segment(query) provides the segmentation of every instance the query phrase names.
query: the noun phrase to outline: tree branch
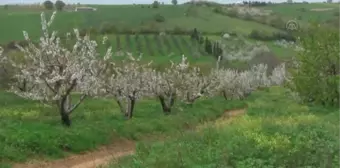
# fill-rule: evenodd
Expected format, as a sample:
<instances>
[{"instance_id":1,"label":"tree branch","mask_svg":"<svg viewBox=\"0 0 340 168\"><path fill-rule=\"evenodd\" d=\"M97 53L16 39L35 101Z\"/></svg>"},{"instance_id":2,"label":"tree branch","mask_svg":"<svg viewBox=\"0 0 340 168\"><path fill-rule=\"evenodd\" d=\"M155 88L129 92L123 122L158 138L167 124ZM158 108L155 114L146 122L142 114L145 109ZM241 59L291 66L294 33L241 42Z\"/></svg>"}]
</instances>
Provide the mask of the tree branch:
<instances>
[{"instance_id":1,"label":"tree branch","mask_svg":"<svg viewBox=\"0 0 340 168\"><path fill-rule=\"evenodd\" d=\"M81 96L77 103L72 106L72 108L68 109L67 112L69 114L71 114L83 101L86 97L88 95L85 94Z\"/></svg>"},{"instance_id":2,"label":"tree branch","mask_svg":"<svg viewBox=\"0 0 340 168\"><path fill-rule=\"evenodd\" d=\"M47 86L53 93L57 94L57 91L49 84L48 83L45 78L44 81Z\"/></svg>"}]
</instances>

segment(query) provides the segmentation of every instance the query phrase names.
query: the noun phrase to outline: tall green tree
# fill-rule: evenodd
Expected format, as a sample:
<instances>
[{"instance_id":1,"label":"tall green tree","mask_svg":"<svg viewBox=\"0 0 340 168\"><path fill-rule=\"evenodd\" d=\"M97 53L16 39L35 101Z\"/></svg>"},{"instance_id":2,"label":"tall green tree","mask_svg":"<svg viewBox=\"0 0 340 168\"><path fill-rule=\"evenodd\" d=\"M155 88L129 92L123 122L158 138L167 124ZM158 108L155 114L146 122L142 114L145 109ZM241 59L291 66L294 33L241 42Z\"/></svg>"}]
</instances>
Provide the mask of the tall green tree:
<instances>
[{"instance_id":1,"label":"tall green tree","mask_svg":"<svg viewBox=\"0 0 340 168\"><path fill-rule=\"evenodd\" d=\"M159 8L160 3L158 1L155 1L152 3L152 7L155 8Z\"/></svg>"},{"instance_id":2,"label":"tall green tree","mask_svg":"<svg viewBox=\"0 0 340 168\"><path fill-rule=\"evenodd\" d=\"M172 4L175 5L179 4L178 3L178 1L176 0L172 0Z\"/></svg>"},{"instance_id":3,"label":"tall green tree","mask_svg":"<svg viewBox=\"0 0 340 168\"><path fill-rule=\"evenodd\" d=\"M205 50L208 54L212 54L212 45L210 40L206 37L205 40Z\"/></svg>"},{"instance_id":4,"label":"tall green tree","mask_svg":"<svg viewBox=\"0 0 340 168\"><path fill-rule=\"evenodd\" d=\"M305 30L304 29L300 38L299 43L303 49L298 54L295 58L294 66L290 69L291 75L291 79L288 86L294 91L299 94L299 97L305 102L329 106L339 106L339 52L340 54L339 45L339 30L330 27L322 26L316 24Z\"/></svg>"},{"instance_id":5,"label":"tall green tree","mask_svg":"<svg viewBox=\"0 0 340 168\"><path fill-rule=\"evenodd\" d=\"M58 11L62 11L66 4L62 1L61 0L57 0L55 3L55 6Z\"/></svg>"},{"instance_id":6,"label":"tall green tree","mask_svg":"<svg viewBox=\"0 0 340 168\"><path fill-rule=\"evenodd\" d=\"M47 1L44 1L43 6L44 4L45 9L50 10L52 10L54 6L53 2L49 0L45 0Z\"/></svg>"},{"instance_id":7,"label":"tall green tree","mask_svg":"<svg viewBox=\"0 0 340 168\"><path fill-rule=\"evenodd\" d=\"M191 34L191 39L194 40L199 41L199 33L197 29L195 28L194 28Z\"/></svg>"}]
</instances>

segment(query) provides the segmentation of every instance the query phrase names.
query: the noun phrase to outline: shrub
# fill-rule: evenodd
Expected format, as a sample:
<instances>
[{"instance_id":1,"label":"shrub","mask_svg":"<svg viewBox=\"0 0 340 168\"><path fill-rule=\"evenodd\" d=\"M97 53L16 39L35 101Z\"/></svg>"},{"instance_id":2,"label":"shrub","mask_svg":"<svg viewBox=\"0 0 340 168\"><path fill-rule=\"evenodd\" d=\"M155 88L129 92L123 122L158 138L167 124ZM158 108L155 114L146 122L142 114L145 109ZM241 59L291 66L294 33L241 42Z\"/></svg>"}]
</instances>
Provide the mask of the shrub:
<instances>
[{"instance_id":1,"label":"shrub","mask_svg":"<svg viewBox=\"0 0 340 168\"><path fill-rule=\"evenodd\" d=\"M297 17L298 20L302 20L302 16L300 15L298 16Z\"/></svg>"},{"instance_id":2,"label":"shrub","mask_svg":"<svg viewBox=\"0 0 340 168\"><path fill-rule=\"evenodd\" d=\"M237 10L231 9L232 10L228 10L226 13L228 16L233 17L237 17L238 15L238 14Z\"/></svg>"},{"instance_id":3,"label":"shrub","mask_svg":"<svg viewBox=\"0 0 340 168\"><path fill-rule=\"evenodd\" d=\"M280 40L285 39L283 40L290 41L296 41L296 38L291 34L293 33L281 32L274 32L271 34L264 31L254 30L252 30L252 31L249 35L250 38L257 40L265 41Z\"/></svg>"},{"instance_id":4,"label":"shrub","mask_svg":"<svg viewBox=\"0 0 340 168\"><path fill-rule=\"evenodd\" d=\"M276 17L269 20L269 25L270 25L276 28L281 29L285 29L285 25L286 25L285 21L280 17Z\"/></svg>"},{"instance_id":5,"label":"shrub","mask_svg":"<svg viewBox=\"0 0 340 168\"><path fill-rule=\"evenodd\" d=\"M97 35L98 34L98 30L96 28L92 27L90 27L88 31L91 35Z\"/></svg>"},{"instance_id":6,"label":"shrub","mask_svg":"<svg viewBox=\"0 0 340 168\"><path fill-rule=\"evenodd\" d=\"M180 27L176 26L173 28L174 29L167 31L170 32L171 34L184 35L189 35L190 32Z\"/></svg>"},{"instance_id":7,"label":"shrub","mask_svg":"<svg viewBox=\"0 0 340 168\"><path fill-rule=\"evenodd\" d=\"M336 11L332 14L335 16L339 16L339 11Z\"/></svg>"},{"instance_id":8,"label":"shrub","mask_svg":"<svg viewBox=\"0 0 340 168\"><path fill-rule=\"evenodd\" d=\"M250 21L254 19L253 18L251 14L247 13L243 16L244 21L245 20L246 20Z\"/></svg>"},{"instance_id":9,"label":"shrub","mask_svg":"<svg viewBox=\"0 0 340 168\"><path fill-rule=\"evenodd\" d=\"M302 101L309 102L325 105L339 106L339 41L339 31L336 29L313 25L303 33L300 41L299 42L303 49L301 50L296 58L294 66L291 70L292 77L290 85L289 85L292 90L298 93Z\"/></svg>"},{"instance_id":10,"label":"shrub","mask_svg":"<svg viewBox=\"0 0 340 168\"><path fill-rule=\"evenodd\" d=\"M263 24L267 24L267 19L268 21L267 16L258 16L256 19L256 21Z\"/></svg>"},{"instance_id":11,"label":"shrub","mask_svg":"<svg viewBox=\"0 0 340 168\"><path fill-rule=\"evenodd\" d=\"M305 12L307 11L306 8L299 8L298 11Z\"/></svg>"},{"instance_id":12,"label":"shrub","mask_svg":"<svg viewBox=\"0 0 340 168\"><path fill-rule=\"evenodd\" d=\"M99 31L101 34L105 34L116 33L118 31L114 24L107 22L105 22L101 24Z\"/></svg>"},{"instance_id":13,"label":"shrub","mask_svg":"<svg viewBox=\"0 0 340 168\"><path fill-rule=\"evenodd\" d=\"M154 20L157 22L165 22L165 17L160 14L156 14L154 17Z\"/></svg>"},{"instance_id":14,"label":"shrub","mask_svg":"<svg viewBox=\"0 0 340 168\"><path fill-rule=\"evenodd\" d=\"M223 8L219 6L217 8L216 6L213 10L213 12L219 14L223 14Z\"/></svg>"},{"instance_id":15,"label":"shrub","mask_svg":"<svg viewBox=\"0 0 340 168\"><path fill-rule=\"evenodd\" d=\"M249 37L253 39L265 41L272 40L272 36L266 32L257 30L252 30L250 34L249 33Z\"/></svg>"},{"instance_id":16,"label":"shrub","mask_svg":"<svg viewBox=\"0 0 340 168\"><path fill-rule=\"evenodd\" d=\"M287 41L294 41L295 43L296 39L293 35L292 33L282 32L274 32L272 36L272 39L275 40L281 40L283 39Z\"/></svg>"},{"instance_id":17,"label":"shrub","mask_svg":"<svg viewBox=\"0 0 340 168\"><path fill-rule=\"evenodd\" d=\"M156 28L142 28L144 27L140 28L139 33L140 34L159 34L160 30Z\"/></svg>"}]
</instances>

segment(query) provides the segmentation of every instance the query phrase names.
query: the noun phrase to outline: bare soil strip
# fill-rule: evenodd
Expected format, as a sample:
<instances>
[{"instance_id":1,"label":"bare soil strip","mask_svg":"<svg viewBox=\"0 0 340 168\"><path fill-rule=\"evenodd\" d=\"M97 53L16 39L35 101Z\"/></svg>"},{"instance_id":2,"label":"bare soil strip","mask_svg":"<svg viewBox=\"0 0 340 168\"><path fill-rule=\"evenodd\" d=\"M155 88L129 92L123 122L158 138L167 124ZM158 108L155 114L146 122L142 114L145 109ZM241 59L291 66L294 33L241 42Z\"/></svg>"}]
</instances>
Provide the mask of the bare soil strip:
<instances>
[{"instance_id":1,"label":"bare soil strip","mask_svg":"<svg viewBox=\"0 0 340 168\"><path fill-rule=\"evenodd\" d=\"M322 11L326 11L333 10L333 8L313 8L315 9L310 9L310 11L317 11L321 12Z\"/></svg>"},{"instance_id":2,"label":"bare soil strip","mask_svg":"<svg viewBox=\"0 0 340 168\"><path fill-rule=\"evenodd\" d=\"M99 166L104 166L108 164L115 159L133 154L135 150L135 142L128 140L121 140L110 145L102 147L95 151L91 151L83 154L75 155L62 159L54 161L31 161L27 163L19 164L15 164L12 168L96 168ZM218 119L214 122L217 124L222 122L229 121L230 119L244 114L246 110L244 109L239 109L235 110L225 111L223 115ZM201 125L204 127L205 124Z\"/></svg>"},{"instance_id":3,"label":"bare soil strip","mask_svg":"<svg viewBox=\"0 0 340 168\"><path fill-rule=\"evenodd\" d=\"M104 165L110 162L111 160L119 158L123 156L125 156L133 154L135 149L135 144L133 141L125 140L121 140L123 141L115 142L111 145L102 147L99 149L95 151L91 151L87 153L78 155L74 155L66 158L54 161L32 161L28 163L14 165L13 168L95 168L100 165Z\"/></svg>"}]
</instances>

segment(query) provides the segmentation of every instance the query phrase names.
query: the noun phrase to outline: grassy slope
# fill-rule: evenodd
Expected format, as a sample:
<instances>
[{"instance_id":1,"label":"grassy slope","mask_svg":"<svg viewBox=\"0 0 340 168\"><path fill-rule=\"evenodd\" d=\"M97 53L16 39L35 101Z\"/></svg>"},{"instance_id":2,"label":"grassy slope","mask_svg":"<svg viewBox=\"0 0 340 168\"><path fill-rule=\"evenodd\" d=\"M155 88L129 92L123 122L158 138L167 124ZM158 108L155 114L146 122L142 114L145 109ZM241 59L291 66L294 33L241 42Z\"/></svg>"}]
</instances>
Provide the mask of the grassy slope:
<instances>
[{"instance_id":1,"label":"grassy slope","mask_svg":"<svg viewBox=\"0 0 340 168\"><path fill-rule=\"evenodd\" d=\"M301 16L302 22L306 22L310 20L317 21L324 21L332 18L335 17L334 14L337 11L339 11L339 4L316 3L315 3L310 3L312 4L284 4L261 7L262 8L271 10L276 13L282 16L287 17L291 19L298 18L296 17ZM311 9L320 9L323 8L333 8L332 10L324 11L311 11ZM302 11L299 9L303 8L307 10L306 11Z\"/></svg>"},{"instance_id":2,"label":"grassy slope","mask_svg":"<svg viewBox=\"0 0 340 168\"><path fill-rule=\"evenodd\" d=\"M287 91L281 88L274 87L266 91L260 91L253 94L247 102L248 106L247 115L228 122L221 122L216 125L212 124L208 128L195 132L182 134L178 137L164 142L152 143L145 142L139 144L135 155L122 159L117 166L115 163L108 167L118 167L122 168L141 167L155 168L160 167L168 168L187 167L240 167L244 168L253 167L284 167L290 165L300 167L322 167L329 163L333 163L332 167L339 167L339 114L337 109L328 109L313 107L297 104L289 95Z\"/></svg>"},{"instance_id":3,"label":"grassy slope","mask_svg":"<svg viewBox=\"0 0 340 168\"><path fill-rule=\"evenodd\" d=\"M268 47L277 57L278 58L282 60L289 60L293 57L297 55L297 52L293 50L295 49L290 48L286 48L279 46L275 45L274 42L265 42L265 43Z\"/></svg>"},{"instance_id":4,"label":"grassy slope","mask_svg":"<svg viewBox=\"0 0 340 168\"><path fill-rule=\"evenodd\" d=\"M137 139L143 136L152 134L169 133L182 129L186 126L191 125L195 125L202 121L215 118L222 114L225 109L238 108L244 106L244 103L240 101L235 101L227 103L221 98L216 98L212 100L199 100L193 108L188 108L183 105L177 105L173 115L167 116L162 115L160 104L154 100L143 100L137 103L134 119L128 121L124 120L114 100L96 99L88 99L72 114L73 126L68 129L63 128L60 123L58 114L53 107L42 106L37 102L25 100L8 93L0 92L0 116L1 120L0 125L0 167L7 165L10 161L21 162L33 157L46 158L55 158L64 156L69 152L79 152L96 148L100 145L112 143L116 139L122 138Z\"/></svg>"},{"instance_id":5,"label":"grassy slope","mask_svg":"<svg viewBox=\"0 0 340 168\"><path fill-rule=\"evenodd\" d=\"M237 19L219 15L212 12L210 8L199 7L197 10L197 17L190 16L188 17L183 15L187 10L188 6L183 5L179 6L169 6L171 5L162 6L158 9L142 8L138 5L134 6L133 5L119 6L99 6L97 12L81 12L77 13L73 12L59 12L52 27L60 32L66 32L71 30L76 27L80 28L87 27L95 27L99 28L102 23L107 22L113 23L117 28L133 28L137 29L142 27L147 28L152 28L169 29L178 26L185 29L199 28L200 31L214 32L229 31L235 31L242 34L248 34L253 29L260 29L266 31L276 31L276 29L258 23L247 21ZM0 8L0 23L2 23L0 29L0 44L6 43L13 40L23 40L22 31L25 30L33 37L38 37L40 33L40 14L39 10L30 11L29 9L20 11L11 8L7 10ZM154 15L158 13L165 17L166 21L163 23L154 23Z\"/></svg>"}]
</instances>

